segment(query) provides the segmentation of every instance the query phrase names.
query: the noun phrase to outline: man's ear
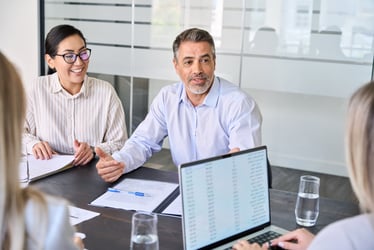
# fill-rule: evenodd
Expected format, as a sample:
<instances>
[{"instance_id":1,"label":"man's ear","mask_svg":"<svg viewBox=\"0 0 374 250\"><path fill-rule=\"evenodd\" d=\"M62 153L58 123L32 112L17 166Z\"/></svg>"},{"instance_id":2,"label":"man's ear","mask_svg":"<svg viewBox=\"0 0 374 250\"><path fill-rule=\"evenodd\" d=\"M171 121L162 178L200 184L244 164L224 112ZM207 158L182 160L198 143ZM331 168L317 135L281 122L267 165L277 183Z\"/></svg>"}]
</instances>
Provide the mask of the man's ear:
<instances>
[{"instance_id":1,"label":"man's ear","mask_svg":"<svg viewBox=\"0 0 374 250\"><path fill-rule=\"evenodd\" d=\"M54 69L55 67L54 59L48 54L45 55L45 60L47 63L49 67L49 68Z\"/></svg>"},{"instance_id":2,"label":"man's ear","mask_svg":"<svg viewBox=\"0 0 374 250\"><path fill-rule=\"evenodd\" d=\"M175 57L174 57L172 61L173 61L174 68L176 68L177 65L177 61Z\"/></svg>"}]
</instances>

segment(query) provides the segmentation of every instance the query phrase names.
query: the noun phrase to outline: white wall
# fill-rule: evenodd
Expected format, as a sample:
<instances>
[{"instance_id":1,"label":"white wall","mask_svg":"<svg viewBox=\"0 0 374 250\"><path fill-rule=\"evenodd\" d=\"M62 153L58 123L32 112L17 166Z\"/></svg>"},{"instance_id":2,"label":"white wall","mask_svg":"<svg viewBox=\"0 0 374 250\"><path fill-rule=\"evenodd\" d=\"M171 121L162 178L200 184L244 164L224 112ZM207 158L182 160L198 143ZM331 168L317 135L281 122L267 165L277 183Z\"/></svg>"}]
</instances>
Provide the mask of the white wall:
<instances>
[{"instance_id":1,"label":"white wall","mask_svg":"<svg viewBox=\"0 0 374 250\"><path fill-rule=\"evenodd\" d=\"M0 32L1 36L0 41L0 51L7 56L16 66L18 68L23 81L26 87L38 76L39 70L39 62L38 58L39 44L39 35L38 22L39 18L38 11L38 0L0 0Z\"/></svg>"},{"instance_id":2,"label":"white wall","mask_svg":"<svg viewBox=\"0 0 374 250\"><path fill-rule=\"evenodd\" d=\"M257 102L263 116L263 125L262 127L263 143L268 146L269 154L269 158L272 164L292 168L343 176L348 176L345 162L344 143L344 132L347 102L347 98L321 96L317 95L298 94L292 93L254 89L245 89Z\"/></svg>"}]
</instances>

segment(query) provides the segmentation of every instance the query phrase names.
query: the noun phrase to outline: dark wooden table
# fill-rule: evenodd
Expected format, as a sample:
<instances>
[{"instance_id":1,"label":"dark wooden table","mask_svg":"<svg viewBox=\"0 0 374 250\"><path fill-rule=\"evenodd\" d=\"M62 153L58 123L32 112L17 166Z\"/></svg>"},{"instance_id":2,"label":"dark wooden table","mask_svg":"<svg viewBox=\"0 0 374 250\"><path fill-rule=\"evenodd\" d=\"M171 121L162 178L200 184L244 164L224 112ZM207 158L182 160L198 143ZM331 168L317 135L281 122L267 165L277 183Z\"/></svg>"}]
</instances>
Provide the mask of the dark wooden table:
<instances>
[{"instance_id":1,"label":"dark wooden table","mask_svg":"<svg viewBox=\"0 0 374 250\"><path fill-rule=\"evenodd\" d=\"M96 174L95 161L83 167L76 167L46 178L31 183L31 185L47 193L65 198L71 202L73 206L101 213L100 215L90 220L84 222L77 225L77 230L86 234L85 247L89 250L98 250L107 249L118 250L128 249L130 245L131 223L131 218L134 211L102 207L95 207L88 204L104 193L111 184L106 183ZM271 204L272 223L286 229L292 230L298 227L295 221L294 209L296 200L296 193L288 192L277 190L270 190ZM359 210L357 204L348 203L329 199L321 198L320 203L320 214L316 226L309 229L313 232L316 233L328 224L337 220L358 214ZM180 218L158 215L158 229L160 249L183 249L181 221ZM178 177L176 172L164 171L143 167L121 177L119 181L127 177L171 182L178 183Z\"/></svg>"}]
</instances>

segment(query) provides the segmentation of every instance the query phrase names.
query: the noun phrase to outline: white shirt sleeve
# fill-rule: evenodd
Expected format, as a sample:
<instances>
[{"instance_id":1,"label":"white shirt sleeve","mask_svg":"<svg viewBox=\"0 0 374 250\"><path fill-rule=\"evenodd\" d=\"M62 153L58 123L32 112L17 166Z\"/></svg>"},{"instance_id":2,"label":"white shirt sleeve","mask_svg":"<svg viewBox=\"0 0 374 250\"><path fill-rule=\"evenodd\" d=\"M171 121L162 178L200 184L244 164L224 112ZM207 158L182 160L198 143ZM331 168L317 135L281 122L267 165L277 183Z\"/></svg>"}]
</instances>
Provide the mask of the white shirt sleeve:
<instances>
[{"instance_id":1,"label":"white shirt sleeve","mask_svg":"<svg viewBox=\"0 0 374 250\"><path fill-rule=\"evenodd\" d=\"M35 201L29 201L26 207L25 216L27 230L29 235L27 241L28 250L38 249L37 246L40 241L44 249L65 250L76 250L78 249L73 240L75 229L70 225L69 218L69 212L67 202L50 196L46 196L47 206L47 216L41 209L40 204L36 204ZM44 219L46 223L44 228L42 222ZM41 220L38 216L38 214L44 217ZM44 236L40 233L44 231Z\"/></svg>"}]
</instances>

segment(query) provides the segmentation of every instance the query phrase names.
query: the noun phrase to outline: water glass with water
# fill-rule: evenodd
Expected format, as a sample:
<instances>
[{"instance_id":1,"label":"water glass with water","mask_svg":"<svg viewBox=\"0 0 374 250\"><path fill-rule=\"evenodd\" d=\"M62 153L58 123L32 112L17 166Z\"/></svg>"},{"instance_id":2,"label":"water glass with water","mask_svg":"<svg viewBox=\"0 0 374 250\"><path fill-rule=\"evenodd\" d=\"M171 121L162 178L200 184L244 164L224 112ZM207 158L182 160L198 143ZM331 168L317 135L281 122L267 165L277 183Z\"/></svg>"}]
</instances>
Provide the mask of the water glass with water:
<instances>
[{"instance_id":1,"label":"water glass with water","mask_svg":"<svg viewBox=\"0 0 374 250\"><path fill-rule=\"evenodd\" d=\"M26 156L22 157L20 162L19 165L19 181L21 185L21 187L27 187L30 181L30 173L28 155L26 155Z\"/></svg>"},{"instance_id":2,"label":"water glass with water","mask_svg":"<svg viewBox=\"0 0 374 250\"><path fill-rule=\"evenodd\" d=\"M159 250L159 245L157 227L157 214L142 212L137 212L133 214L132 219L131 243L130 250Z\"/></svg>"},{"instance_id":3,"label":"water glass with water","mask_svg":"<svg viewBox=\"0 0 374 250\"><path fill-rule=\"evenodd\" d=\"M317 177L309 175L305 175L300 177L299 189L296 203L295 210L296 221L300 226L309 227L314 226L317 220L319 213L319 193L320 179Z\"/></svg>"}]
</instances>

